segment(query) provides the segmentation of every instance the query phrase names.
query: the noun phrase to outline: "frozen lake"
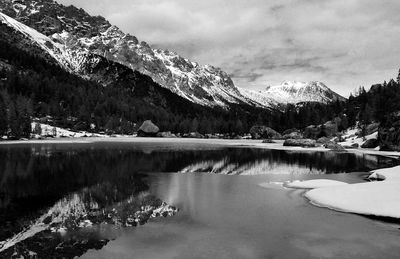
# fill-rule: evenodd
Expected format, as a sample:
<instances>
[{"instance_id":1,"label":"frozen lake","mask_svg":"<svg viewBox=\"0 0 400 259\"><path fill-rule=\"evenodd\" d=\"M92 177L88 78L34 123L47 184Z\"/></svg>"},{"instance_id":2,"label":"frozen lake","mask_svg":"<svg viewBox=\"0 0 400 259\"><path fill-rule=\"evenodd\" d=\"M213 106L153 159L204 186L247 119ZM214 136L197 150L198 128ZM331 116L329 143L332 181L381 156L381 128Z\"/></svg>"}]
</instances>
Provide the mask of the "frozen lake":
<instances>
[{"instance_id":1,"label":"frozen lake","mask_svg":"<svg viewBox=\"0 0 400 259\"><path fill-rule=\"evenodd\" d=\"M75 228L66 223L66 232L53 232L46 230L23 240L9 250L0 252L2 256L14 249L23 252L29 251L49 256L60 243L65 257L81 256L85 258L378 258L396 258L400 253L400 232L398 224L351 214L337 212L313 206L302 196L303 190L286 189L274 183L302 179L326 178L352 183L363 182L369 170L398 164L397 160L387 157L357 153L311 152L227 146L187 141L183 143L164 142L106 142L94 143L39 143L0 146L0 214L1 220L0 241L9 240L33 221L54 208L62 199L69 209L61 219L67 222L80 216L78 208L106 209L124 206L123 214L129 209L131 199L141 199L134 195L140 193L153 196L180 209L175 216L152 218L146 224L136 227L127 227L100 220L88 226ZM272 182L263 188L258 184ZM47 250L44 254L39 250Z\"/></svg>"}]
</instances>

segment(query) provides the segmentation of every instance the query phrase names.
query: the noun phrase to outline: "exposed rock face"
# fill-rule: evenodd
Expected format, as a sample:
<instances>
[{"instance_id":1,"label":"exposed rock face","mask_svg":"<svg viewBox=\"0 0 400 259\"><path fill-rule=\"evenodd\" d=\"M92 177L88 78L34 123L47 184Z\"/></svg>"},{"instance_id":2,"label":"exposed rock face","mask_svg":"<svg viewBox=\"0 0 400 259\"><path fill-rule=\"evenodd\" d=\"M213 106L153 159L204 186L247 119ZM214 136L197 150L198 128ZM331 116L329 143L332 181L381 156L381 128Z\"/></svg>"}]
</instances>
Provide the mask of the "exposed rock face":
<instances>
[{"instance_id":1,"label":"exposed rock face","mask_svg":"<svg viewBox=\"0 0 400 259\"><path fill-rule=\"evenodd\" d=\"M174 138L178 137L174 134L170 132L159 132L158 134L157 132L157 137L166 138Z\"/></svg>"},{"instance_id":2,"label":"exposed rock face","mask_svg":"<svg viewBox=\"0 0 400 259\"><path fill-rule=\"evenodd\" d=\"M290 129L288 129L284 131L283 131L282 135L286 135L290 134L294 132L300 132L298 129L294 128Z\"/></svg>"},{"instance_id":3,"label":"exposed rock face","mask_svg":"<svg viewBox=\"0 0 400 259\"><path fill-rule=\"evenodd\" d=\"M342 123L341 119L340 118L336 118L331 121L326 122L325 124L319 125L311 125L305 128L304 133L304 137L308 138L317 139L323 137L328 137L330 138L337 135L339 131L339 127Z\"/></svg>"},{"instance_id":4,"label":"exposed rock face","mask_svg":"<svg viewBox=\"0 0 400 259\"><path fill-rule=\"evenodd\" d=\"M378 131L380 124L381 123L372 123L368 125L367 126L365 130L366 130L366 135L369 135L374 133Z\"/></svg>"},{"instance_id":5,"label":"exposed rock face","mask_svg":"<svg viewBox=\"0 0 400 259\"><path fill-rule=\"evenodd\" d=\"M322 125L321 129L323 133L323 135L327 137L331 137L338 133L338 126L340 125L340 121L339 123L334 121L329 121Z\"/></svg>"},{"instance_id":6,"label":"exposed rock face","mask_svg":"<svg viewBox=\"0 0 400 259\"><path fill-rule=\"evenodd\" d=\"M261 142L263 143L276 143L271 139L266 139Z\"/></svg>"},{"instance_id":7,"label":"exposed rock face","mask_svg":"<svg viewBox=\"0 0 400 259\"><path fill-rule=\"evenodd\" d=\"M143 137L155 137L159 131L159 127L154 124L151 120L145 120L139 129L138 132L138 136Z\"/></svg>"},{"instance_id":8,"label":"exposed rock face","mask_svg":"<svg viewBox=\"0 0 400 259\"><path fill-rule=\"evenodd\" d=\"M218 139L221 137L214 134L207 134L206 133L205 138L212 139Z\"/></svg>"},{"instance_id":9,"label":"exposed rock face","mask_svg":"<svg viewBox=\"0 0 400 259\"><path fill-rule=\"evenodd\" d=\"M91 36L98 33L98 31L103 31L112 25L101 16L89 16L83 9L79 9L73 6L63 6L54 1L48 0L27 0L19 1L3 0L0 5L0 11L41 32L46 35L50 35L58 32L74 30L79 37Z\"/></svg>"},{"instance_id":10,"label":"exposed rock face","mask_svg":"<svg viewBox=\"0 0 400 259\"><path fill-rule=\"evenodd\" d=\"M400 151L400 128L390 127L392 128L381 128L379 131L379 141L381 144L381 150L392 151Z\"/></svg>"},{"instance_id":11,"label":"exposed rock face","mask_svg":"<svg viewBox=\"0 0 400 259\"><path fill-rule=\"evenodd\" d=\"M307 127L306 127L304 131L304 137L307 138L316 139L320 137L321 135L321 127L316 125L311 125Z\"/></svg>"},{"instance_id":12,"label":"exposed rock face","mask_svg":"<svg viewBox=\"0 0 400 259\"><path fill-rule=\"evenodd\" d=\"M359 144L355 143L351 145L344 145L343 147L346 149L355 149L359 148Z\"/></svg>"},{"instance_id":13,"label":"exposed rock face","mask_svg":"<svg viewBox=\"0 0 400 259\"><path fill-rule=\"evenodd\" d=\"M392 123L388 123L385 125L381 125L378 132L378 140L381 147L381 150L392 151L400 151L400 112L398 112L390 115L389 121Z\"/></svg>"},{"instance_id":14,"label":"exposed rock face","mask_svg":"<svg viewBox=\"0 0 400 259\"><path fill-rule=\"evenodd\" d=\"M283 146L291 146L308 147L315 147L316 145L316 141L311 139L287 139L286 141L285 139Z\"/></svg>"},{"instance_id":15,"label":"exposed rock face","mask_svg":"<svg viewBox=\"0 0 400 259\"><path fill-rule=\"evenodd\" d=\"M204 138L204 136L198 132L192 132L190 133L189 133L187 137L192 138Z\"/></svg>"},{"instance_id":16,"label":"exposed rock face","mask_svg":"<svg viewBox=\"0 0 400 259\"><path fill-rule=\"evenodd\" d=\"M345 140L342 135L339 135L333 139L333 143L334 141L336 143L345 141Z\"/></svg>"},{"instance_id":17,"label":"exposed rock face","mask_svg":"<svg viewBox=\"0 0 400 259\"><path fill-rule=\"evenodd\" d=\"M254 126L250 129L250 133L253 139L270 139L274 138L275 139L282 138L281 134L271 128L270 128L266 126Z\"/></svg>"},{"instance_id":18,"label":"exposed rock face","mask_svg":"<svg viewBox=\"0 0 400 259\"><path fill-rule=\"evenodd\" d=\"M325 137L322 137L318 139L317 142L318 143L325 144L329 142L331 142L329 138Z\"/></svg>"},{"instance_id":19,"label":"exposed rock face","mask_svg":"<svg viewBox=\"0 0 400 259\"><path fill-rule=\"evenodd\" d=\"M209 138L210 135L213 135L211 134L209 134L206 136L203 135L198 132L189 132L191 133L177 134L178 137L189 138ZM215 138L214 137L211 137L211 138ZM219 137L215 137L216 138L217 138Z\"/></svg>"},{"instance_id":20,"label":"exposed rock face","mask_svg":"<svg viewBox=\"0 0 400 259\"><path fill-rule=\"evenodd\" d=\"M376 148L379 144L378 140L376 139L371 139L367 140L364 144L361 145L362 148Z\"/></svg>"},{"instance_id":21,"label":"exposed rock face","mask_svg":"<svg viewBox=\"0 0 400 259\"><path fill-rule=\"evenodd\" d=\"M361 129L359 129L356 133L357 136L362 137L360 136L365 136L370 135L378 131L379 129L380 123L372 123L370 124L365 126Z\"/></svg>"},{"instance_id":22,"label":"exposed rock face","mask_svg":"<svg viewBox=\"0 0 400 259\"><path fill-rule=\"evenodd\" d=\"M302 133L299 131L294 131L288 134L285 134L281 137L284 139L300 139L304 138Z\"/></svg>"},{"instance_id":23,"label":"exposed rock face","mask_svg":"<svg viewBox=\"0 0 400 259\"><path fill-rule=\"evenodd\" d=\"M331 150L336 151L345 151L345 148L342 146L336 143L332 142L328 142L324 144L324 147Z\"/></svg>"}]
</instances>

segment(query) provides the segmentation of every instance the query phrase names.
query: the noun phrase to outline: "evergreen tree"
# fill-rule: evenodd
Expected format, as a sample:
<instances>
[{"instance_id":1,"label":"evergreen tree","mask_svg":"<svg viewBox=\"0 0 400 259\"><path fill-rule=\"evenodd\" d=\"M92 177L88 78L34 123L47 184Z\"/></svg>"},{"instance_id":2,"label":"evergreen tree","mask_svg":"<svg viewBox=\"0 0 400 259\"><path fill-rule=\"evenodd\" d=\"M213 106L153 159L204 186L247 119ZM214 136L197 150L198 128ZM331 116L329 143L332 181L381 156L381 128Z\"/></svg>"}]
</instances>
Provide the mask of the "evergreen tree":
<instances>
[{"instance_id":1,"label":"evergreen tree","mask_svg":"<svg viewBox=\"0 0 400 259\"><path fill-rule=\"evenodd\" d=\"M235 130L234 130L236 134L242 134L244 133L244 129L242 121L239 118L236 122L235 126Z\"/></svg>"},{"instance_id":2,"label":"evergreen tree","mask_svg":"<svg viewBox=\"0 0 400 259\"><path fill-rule=\"evenodd\" d=\"M195 117L192 121L190 131L193 132L197 132L199 127L199 124L197 119Z\"/></svg>"},{"instance_id":3,"label":"evergreen tree","mask_svg":"<svg viewBox=\"0 0 400 259\"><path fill-rule=\"evenodd\" d=\"M52 129L52 134L55 138L57 135L57 129L58 128L54 127Z\"/></svg>"},{"instance_id":4,"label":"evergreen tree","mask_svg":"<svg viewBox=\"0 0 400 259\"><path fill-rule=\"evenodd\" d=\"M31 127L31 118L30 103L28 99L23 97L24 96L18 96L16 100L16 104L17 118L19 128L20 136L20 137L29 138L32 130Z\"/></svg>"},{"instance_id":5,"label":"evergreen tree","mask_svg":"<svg viewBox=\"0 0 400 259\"><path fill-rule=\"evenodd\" d=\"M400 85L400 68L398 73L397 80L397 84Z\"/></svg>"},{"instance_id":6,"label":"evergreen tree","mask_svg":"<svg viewBox=\"0 0 400 259\"><path fill-rule=\"evenodd\" d=\"M18 139L20 138L22 134L20 131L19 123L17 113L14 102L10 102L9 105L8 117L9 127L9 132L8 136L14 139Z\"/></svg>"},{"instance_id":7,"label":"evergreen tree","mask_svg":"<svg viewBox=\"0 0 400 259\"><path fill-rule=\"evenodd\" d=\"M35 123L35 126L33 130L33 134L40 135L42 134L42 129L40 123Z\"/></svg>"},{"instance_id":8,"label":"evergreen tree","mask_svg":"<svg viewBox=\"0 0 400 259\"><path fill-rule=\"evenodd\" d=\"M7 112L5 104L1 95L0 96L0 137L3 136L5 136L7 134L8 124L7 116Z\"/></svg>"}]
</instances>

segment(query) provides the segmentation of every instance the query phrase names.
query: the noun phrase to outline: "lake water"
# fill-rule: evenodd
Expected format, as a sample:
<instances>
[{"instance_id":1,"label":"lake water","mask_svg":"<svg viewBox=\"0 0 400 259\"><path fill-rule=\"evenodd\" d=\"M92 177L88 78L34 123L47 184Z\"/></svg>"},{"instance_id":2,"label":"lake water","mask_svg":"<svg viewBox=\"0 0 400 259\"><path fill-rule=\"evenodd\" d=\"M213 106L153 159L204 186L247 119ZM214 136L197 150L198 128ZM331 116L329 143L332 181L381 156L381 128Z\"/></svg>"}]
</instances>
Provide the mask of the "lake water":
<instances>
[{"instance_id":1,"label":"lake water","mask_svg":"<svg viewBox=\"0 0 400 259\"><path fill-rule=\"evenodd\" d=\"M339 180L351 183L362 182L370 170L399 164L396 159L380 156L351 153L288 151L243 147L232 147L202 143L158 143L100 142L96 143L0 145L0 241L26 235L19 243L0 253L0 258L16 251L21 254L35 253L43 257L122 258L396 258L400 255L400 232L398 224L351 214L337 212L313 206L302 196L303 191L288 189L273 183L302 179L326 178ZM135 227L125 225L128 216L145 205L158 199L180 209L174 216L150 218L146 224ZM91 225L75 227L83 222L90 211ZM63 226L62 231L54 231L44 228L43 224L49 228ZM259 184L267 182L272 183L262 188ZM27 235L35 230L34 235Z\"/></svg>"}]
</instances>

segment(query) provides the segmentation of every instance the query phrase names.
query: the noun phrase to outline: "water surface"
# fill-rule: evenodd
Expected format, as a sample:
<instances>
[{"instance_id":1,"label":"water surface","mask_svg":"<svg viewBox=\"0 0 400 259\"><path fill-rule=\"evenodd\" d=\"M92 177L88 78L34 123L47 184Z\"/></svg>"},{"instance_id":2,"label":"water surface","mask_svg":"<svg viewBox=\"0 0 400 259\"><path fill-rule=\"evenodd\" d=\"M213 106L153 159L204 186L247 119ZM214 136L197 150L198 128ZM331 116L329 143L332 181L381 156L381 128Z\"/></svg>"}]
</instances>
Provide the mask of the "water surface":
<instances>
[{"instance_id":1,"label":"water surface","mask_svg":"<svg viewBox=\"0 0 400 259\"><path fill-rule=\"evenodd\" d=\"M130 207L138 208L147 199L159 199L180 209L176 216L156 218L142 226L128 227L100 220L92 226L71 230L67 234L47 233L48 237L72 245L64 251L71 256L80 254L84 258L310 258L374 258L378 257L395 258L400 254L400 233L398 226L356 215L341 213L312 206L302 197L302 191L285 189L272 183L267 189L257 185L266 182L278 182L300 179L327 178L345 181L350 183L361 182L369 170L398 164L397 160L380 156L350 153L288 151L235 147L228 147L186 143L109 143L66 144L31 144L0 147L0 216L3 223L0 232L0 240L5 240L20 230L27 222L32 221L62 201L74 210L74 220L77 216L76 208L93 208L93 204L111 210L117 208L125 215ZM47 239L41 237L24 241L31 250L41 248L37 244ZM80 245L78 253L71 253L77 240Z\"/></svg>"}]
</instances>

